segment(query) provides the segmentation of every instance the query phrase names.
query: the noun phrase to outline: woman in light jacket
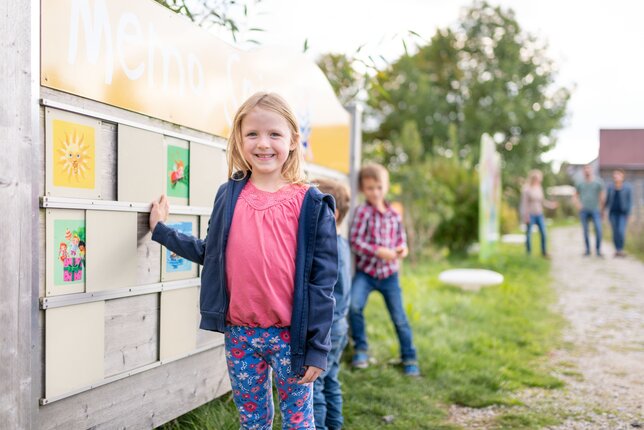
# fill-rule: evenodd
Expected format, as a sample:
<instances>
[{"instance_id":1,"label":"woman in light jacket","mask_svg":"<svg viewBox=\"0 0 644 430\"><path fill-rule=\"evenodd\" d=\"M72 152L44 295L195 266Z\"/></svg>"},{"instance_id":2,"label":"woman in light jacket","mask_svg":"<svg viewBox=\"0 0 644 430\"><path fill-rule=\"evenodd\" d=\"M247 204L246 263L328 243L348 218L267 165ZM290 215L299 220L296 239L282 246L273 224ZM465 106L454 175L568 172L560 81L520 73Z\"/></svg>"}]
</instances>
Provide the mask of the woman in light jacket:
<instances>
[{"instance_id":1,"label":"woman in light jacket","mask_svg":"<svg viewBox=\"0 0 644 430\"><path fill-rule=\"evenodd\" d=\"M529 255L531 252L531 241L532 225L536 224L539 230L541 239L541 252L544 257L548 258L548 254L546 248L546 236L545 221L543 211L544 206L550 209L556 208L558 204L545 199L542 183L543 177L542 172L538 170L530 170L526 183L522 190L521 199L521 216L523 221L526 225L526 250Z\"/></svg>"}]
</instances>

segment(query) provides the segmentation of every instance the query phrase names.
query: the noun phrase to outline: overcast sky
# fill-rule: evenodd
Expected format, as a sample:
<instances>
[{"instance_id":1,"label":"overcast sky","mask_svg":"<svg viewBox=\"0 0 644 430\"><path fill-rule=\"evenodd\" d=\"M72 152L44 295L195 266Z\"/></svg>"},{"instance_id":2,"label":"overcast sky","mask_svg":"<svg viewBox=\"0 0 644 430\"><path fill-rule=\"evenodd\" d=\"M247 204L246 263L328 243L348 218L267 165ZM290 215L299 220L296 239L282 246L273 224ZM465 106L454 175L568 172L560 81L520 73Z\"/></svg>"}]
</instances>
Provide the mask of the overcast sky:
<instances>
[{"instance_id":1,"label":"overcast sky","mask_svg":"<svg viewBox=\"0 0 644 430\"><path fill-rule=\"evenodd\" d=\"M644 2L636 0L574 0L497 0L490 3L513 8L522 28L548 43L550 56L559 66L558 84L575 87L569 106L567 125L560 133L557 148L548 155L550 159L580 163L589 162L597 156L600 128L644 128L644 24ZM282 45L298 51L302 50L304 40L308 39L310 56L314 59L319 53L332 52L353 53L360 45L366 45L363 50L374 56L383 55L390 60L397 58L404 50L399 37L413 31L429 40L437 28L455 25L463 8L472 2L461 0L263 0L255 9L249 24L266 30L257 37L263 45Z\"/></svg>"}]
</instances>

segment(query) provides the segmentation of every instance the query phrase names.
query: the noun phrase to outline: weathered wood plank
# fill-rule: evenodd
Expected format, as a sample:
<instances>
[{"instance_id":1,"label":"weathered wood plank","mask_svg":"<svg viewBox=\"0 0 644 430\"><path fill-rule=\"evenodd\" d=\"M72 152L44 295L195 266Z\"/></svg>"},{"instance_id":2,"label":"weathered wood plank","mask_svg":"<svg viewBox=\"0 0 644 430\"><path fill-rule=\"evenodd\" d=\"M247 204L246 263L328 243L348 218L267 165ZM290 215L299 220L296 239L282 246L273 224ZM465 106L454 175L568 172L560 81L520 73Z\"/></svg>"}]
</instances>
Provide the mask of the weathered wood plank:
<instances>
[{"instance_id":1,"label":"weathered wood plank","mask_svg":"<svg viewBox=\"0 0 644 430\"><path fill-rule=\"evenodd\" d=\"M159 295L155 294L105 301L105 356L104 361L105 377L107 377L128 371L158 361L159 333Z\"/></svg>"},{"instance_id":2,"label":"weathered wood plank","mask_svg":"<svg viewBox=\"0 0 644 430\"><path fill-rule=\"evenodd\" d=\"M117 194L117 185L116 181L117 175L117 125L103 121L100 132L101 133L99 143L104 144L104 148L100 152L102 159L96 164L101 166L101 170L97 171L97 176L99 178L101 200L116 200Z\"/></svg>"},{"instance_id":3,"label":"weathered wood plank","mask_svg":"<svg viewBox=\"0 0 644 430\"><path fill-rule=\"evenodd\" d=\"M140 285L160 282L161 276L161 245L151 240L152 236L149 226L149 213L137 213L137 284Z\"/></svg>"},{"instance_id":4,"label":"weathered wood plank","mask_svg":"<svg viewBox=\"0 0 644 430\"><path fill-rule=\"evenodd\" d=\"M37 428L42 430L59 429L152 429L229 391L230 385L225 364L224 346L172 362L139 374L102 386L90 391L40 407L37 416Z\"/></svg>"},{"instance_id":5,"label":"weathered wood plank","mask_svg":"<svg viewBox=\"0 0 644 430\"><path fill-rule=\"evenodd\" d=\"M22 429L31 427L31 382L30 353L32 337L32 305L37 287L38 264L37 257L38 222L37 213L37 169L39 161L37 146L39 140L37 103L38 89L34 83L39 77L37 56L39 45L37 33L31 31L37 22L32 19L39 6L37 2L26 2L17 7L13 2L1 2L0 7L0 98L0 223L0 237L2 241L0 257L4 263L0 275L0 387L0 428Z\"/></svg>"}]
</instances>

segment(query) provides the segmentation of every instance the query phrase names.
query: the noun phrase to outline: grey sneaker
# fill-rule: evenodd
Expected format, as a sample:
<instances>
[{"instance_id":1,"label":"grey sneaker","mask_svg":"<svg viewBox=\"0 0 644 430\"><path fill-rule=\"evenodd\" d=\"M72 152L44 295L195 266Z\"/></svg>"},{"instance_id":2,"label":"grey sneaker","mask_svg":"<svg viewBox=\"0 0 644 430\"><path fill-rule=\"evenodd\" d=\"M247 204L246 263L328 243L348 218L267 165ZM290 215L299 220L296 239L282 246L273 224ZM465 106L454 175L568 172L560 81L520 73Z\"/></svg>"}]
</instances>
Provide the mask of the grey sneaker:
<instances>
[{"instance_id":1,"label":"grey sneaker","mask_svg":"<svg viewBox=\"0 0 644 430\"><path fill-rule=\"evenodd\" d=\"M369 363L368 364L369 357L367 352L363 351L356 351L353 356L352 361L352 367L359 369L364 369L368 367Z\"/></svg>"},{"instance_id":2,"label":"grey sneaker","mask_svg":"<svg viewBox=\"0 0 644 430\"><path fill-rule=\"evenodd\" d=\"M418 365L415 363L406 363L408 364L403 364L403 371L406 376L413 377L419 377L420 375L420 371Z\"/></svg>"}]
</instances>

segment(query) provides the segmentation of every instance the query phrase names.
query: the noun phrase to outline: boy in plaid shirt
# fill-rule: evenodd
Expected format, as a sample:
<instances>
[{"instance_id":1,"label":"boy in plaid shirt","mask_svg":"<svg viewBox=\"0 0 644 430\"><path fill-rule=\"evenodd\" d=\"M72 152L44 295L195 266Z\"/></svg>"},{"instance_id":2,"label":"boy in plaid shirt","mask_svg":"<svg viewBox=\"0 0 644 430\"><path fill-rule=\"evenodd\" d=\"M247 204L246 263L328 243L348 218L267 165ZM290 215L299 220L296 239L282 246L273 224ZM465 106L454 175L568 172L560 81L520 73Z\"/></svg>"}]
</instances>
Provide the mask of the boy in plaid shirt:
<instances>
[{"instance_id":1,"label":"boy in plaid shirt","mask_svg":"<svg viewBox=\"0 0 644 430\"><path fill-rule=\"evenodd\" d=\"M385 199L389 185L389 174L383 166L376 164L364 165L359 174L359 187L367 202L357 207L350 231L350 246L356 257L356 272L352 283L349 318L355 353L352 362L354 368L364 368L368 366L368 348L363 311L370 293L375 289L382 294L396 331L399 340L404 373L409 376L420 376L411 328L404 310L398 274L399 260L406 257L408 253L405 234L400 215L394 211Z\"/></svg>"}]
</instances>

